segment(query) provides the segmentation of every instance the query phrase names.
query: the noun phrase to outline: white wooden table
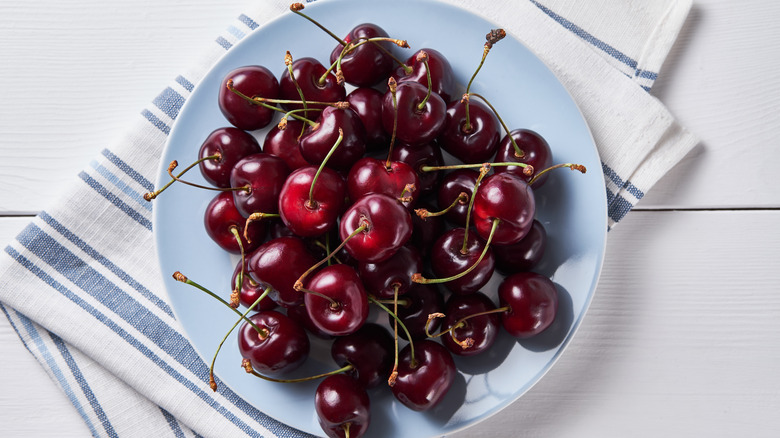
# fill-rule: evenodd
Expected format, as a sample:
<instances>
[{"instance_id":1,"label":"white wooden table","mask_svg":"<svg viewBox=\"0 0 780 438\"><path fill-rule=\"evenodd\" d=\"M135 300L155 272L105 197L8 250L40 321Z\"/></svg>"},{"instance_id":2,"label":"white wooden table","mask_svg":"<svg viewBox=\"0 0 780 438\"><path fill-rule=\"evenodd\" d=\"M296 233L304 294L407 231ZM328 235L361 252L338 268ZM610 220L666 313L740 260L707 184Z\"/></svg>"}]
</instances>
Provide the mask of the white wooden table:
<instances>
[{"instance_id":1,"label":"white wooden table","mask_svg":"<svg viewBox=\"0 0 780 438\"><path fill-rule=\"evenodd\" d=\"M780 84L776 79L780 65L780 4L773 0L696 0L691 15L653 90L683 124L702 138L702 145L673 169L609 235L606 261L597 294L578 335L551 372L523 398L481 426L457 436L497 437L502 436L618 436L778 436L780 432L780 99ZM0 245L11 239L35 214L57 199L60 190L103 148L124 132L138 111L239 13L246 0L175 0L95 1L91 0L19 2L3 1L0 9ZM5 318L0 318L0 437L84 437L90 434L76 411L22 345Z\"/></svg>"}]
</instances>

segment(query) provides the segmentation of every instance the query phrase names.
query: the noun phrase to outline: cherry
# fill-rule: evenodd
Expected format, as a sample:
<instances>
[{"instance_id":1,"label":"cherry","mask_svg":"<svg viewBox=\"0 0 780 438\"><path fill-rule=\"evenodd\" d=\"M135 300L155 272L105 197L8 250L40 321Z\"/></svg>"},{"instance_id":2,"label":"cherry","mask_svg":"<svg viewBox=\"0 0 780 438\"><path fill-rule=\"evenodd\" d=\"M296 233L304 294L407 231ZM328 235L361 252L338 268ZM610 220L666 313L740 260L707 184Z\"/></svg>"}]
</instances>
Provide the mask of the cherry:
<instances>
[{"instance_id":1,"label":"cherry","mask_svg":"<svg viewBox=\"0 0 780 438\"><path fill-rule=\"evenodd\" d=\"M456 374L455 364L449 352L441 344L428 340L422 340L406 346L400 353L397 379L392 387L393 395L403 404L414 411L424 411L429 410L438 404L445 396L452 384Z\"/></svg>"},{"instance_id":2,"label":"cherry","mask_svg":"<svg viewBox=\"0 0 780 438\"><path fill-rule=\"evenodd\" d=\"M444 299L437 286L433 284L420 284L414 283L404 295L401 303L399 303L397 315L404 324L414 340L419 340L427 337L426 330L426 326L429 314L439 313L443 312L445 307ZM440 323L440 319L433 319L428 326L429 330L434 331L437 329ZM406 335L404 331L399 331L399 335L406 339ZM390 315L389 320L391 325L394 320Z\"/></svg>"},{"instance_id":3,"label":"cherry","mask_svg":"<svg viewBox=\"0 0 780 438\"><path fill-rule=\"evenodd\" d=\"M364 157L355 163L350 170L347 179L347 190L350 198L356 200L369 193L381 193L400 200L405 207L411 207L419 194L419 180L414 169L405 163L396 161L384 162L372 157Z\"/></svg>"},{"instance_id":4,"label":"cherry","mask_svg":"<svg viewBox=\"0 0 780 438\"><path fill-rule=\"evenodd\" d=\"M235 206L233 194L229 192L220 192L207 205L204 216L204 223L207 234L223 249L234 254L240 254L242 245L245 253L250 252L261 243L265 235L265 225L261 222L253 222L249 224L245 233L246 220L238 211ZM238 240L240 239L241 247Z\"/></svg>"},{"instance_id":5,"label":"cherry","mask_svg":"<svg viewBox=\"0 0 780 438\"><path fill-rule=\"evenodd\" d=\"M315 183L314 179L319 168L312 166L307 166L292 172L288 177L282 188L279 197L279 213L284 224L296 235L308 237L321 235L334 226L338 217L344 207L346 192L346 185L342 177L335 171L326 167L322 168Z\"/></svg>"},{"instance_id":6,"label":"cherry","mask_svg":"<svg viewBox=\"0 0 780 438\"><path fill-rule=\"evenodd\" d=\"M343 336L355 332L364 324L368 316L368 300L365 290L357 273L352 267L340 264L325 267L311 277L306 283L304 302L309 316L314 324L324 332L336 336Z\"/></svg>"},{"instance_id":7,"label":"cherry","mask_svg":"<svg viewBox=\"0 0 780 438\"><path fill-rule=\"evenodd\" d=\"M462 100L452 102L448 105L443 132L439 137L441 147L458 159L465 163L479 163L487 161L494 155L499 144L499 124L491 109L479 101L467 103Z\"/></svg>"},{"instance_id":8,"label":"cherry","mask_svg":"<svg viewBox=\"0 0 780 438\"><path fill-rule=\"evenodd\" d=\"M423 264L422 259L417 249L411 246L405 245L400 248L389 258L383 261L375 263L364 262L359 264L359 270L360 276L368 292L380 299L393 299L394 294L402 295L406 293L412 285L411 277L414 273L421 272Z\"/></svg>"},{"instance_id":9,"label":"cherry","mask_svg":"<svg viewBox=\"0 0 780 438\"><path fill-rule=\"evenodd\" d=\"M436 142L430 142L413 146L405 143L396 143L389 155L389 159L393 161L406 163L414 169L417 174L419 181L419 198L433 192L440 179L440 172L426 172L422 171L422 166L440 166L444 164L444 160L440 149Z\"/></svg>"},{"instance_id":10,"label":"cherry","mask_svg":"<svg viewBox=\"0 0 780 438\"><path fill-rule=\"evenodd\" d=\"M494 344L499 332L500 322L499 313L490 313L474 316L478 314L497 310L495 305L484 293L478 292L473 294L460 296L456 295L451 296L446 306L445 315L442 325L451 331L442 336L442 343L451 353L462 356L472 356L485 352Z\"/></svg>"},{"instance_id":11,"label":"cherry","mask_svg":"<svg viewBox=\"0 0 780 438\"><path fill-rule=\"evenodd\" d=\"M231 173L230 182L231 187L245 187L249 190L237 190L233 192L236 208L242 216L247 217L255 212L274 213L278 212L278 201L279 195L289 173L288 167L282 159L272 155L260 152L256 154L250 155L237 162Z\"/></svg>"},{"instance_id":12,"label":"cherry","mask_svg":"<svg viewBox=\"0 0 780 438\"><path fill-rule=\"evenodd\" d=\"M286 308L287 316L294 320L299 324L309 333L321 339L329 340L335 337L323 331L317 327L311 319L304 304L302 304Z\"/></svg>"},{"instance_id":13,"label":"cherry","mask_svg":"<svg viewBox=\"0 0 780 438\"><path fill-rule=\"evenodd\" d=\"M327 166L337 170L347 170L362 157L366 150L365 131L358 115L352 110L333 107L326 107L322 112L315 126L308 126L299 141L301 154L308 162L318 164L322 163L339 137L339 132L343 132L343 140L327 161Z\"/></svg>"},{"instance_id":14,"label":"cherry","mask_svg":"<svg viewBox=\"0 0 780 438\"><path fill-rule=\"evenodd\" d=\"M256 300L262 296L265 290L261 284L254 281L248 273L245 265L244 270L243 280L238 291L240 304L247 308L254 304ZM261 300L255 307L256 310L271 310L278 306L268 295ZM231 279L230 288L235 290L238 276L241 271L242 266L242 262L239 260L235 268Z\"/></svg>"},{"instance_id":15,"label":"cherry","mask_svg":"<svg viewBox=\"0 0 780 438\"><path fill-rule=\"evenodd\" d=\"M199 165L200 171L206 181L215 186L225 188L230 187L230 172L237 162L247 156L261 151L260 146L255 138L245 131L234 127L223 127L215 130L209 134L202 144L198 154L200 159L211 156L219 155L218 159L203 160Z\"/></svg>"},{"instance_id":16,"label":"cherry","mask_svg":"<svg viewBox=\"0 0 780 438\"><path fill-rule=\"evenodd\" d=\"M336 102L343 101L346 95L346 90L337 80L336 76L328 71L320 62L313 58L305 57L294 61L289 68L284 70L280 76L279 85L280 90L279 95L282 99L300 101L302 92L305 101ZM288 110L303 109L303 104L297 103L286 103L281 106ZM307 105L307 109L324 109L323 105ZM303 116L308 117L313 113L308 111ZM291 74L295 79L291 79Z\"/></svg>"},{"instance_id":17,"label":"cherry","mask_svg":"<svg viewBox=\"0 0 780 438\"><path fill-rule=\"evenodd\" d=\"M388 132L393 132L393 127L397 122L397 138L401 141L413 145L423 144L433 141L443 131L446 113L446 103L438 94L430 93L427 87L417 82L399 82L396 88L395 99L391 90L385 93L382 104L382 119L384 128ZM395 120L397 112L397 121Z\"/></svg>"},{"instance_id":18,"label":"cherry","mask_svg":"<svg viewBox=\"0 0 780 438\"><path fill-rule=\"evenodd\" d=\"M238 346L242 357L249 360L253 368L263 374L278 374L291 371L299 367L308 356L310 345L309 340L303 328L288 317L281 313L271 310L267 310L256 313L248 318L261 330L260 334L250 324L245 323L241 326L238 337Z\"/></svg>"},{"instance_id":19,"label":"cherry","mask_svg":"<svg viewBox=\"0 0 780 438\"><path fill-rule=\"evenodd\" d=\"M417 248L421 256L427 257L429 254L434 242L438 239L441 234L446 229L444 219L440 216L429 216L424 219L415 213L412 217L413 229L409 244ZM431 210L431 203L425 203L420 206L422 209Z\"/></svg>"},{"instance_id":20,"label":"cherry","mask_svg":"<svg viewBox=\"0 0 780 438\"><path fill-rule=\"evenodd\" d=\"M521 178L513 174L504 172L491 175L483 180L481 185L475 194L473 212L474 224L480 236L486 239L492 229L494 219L500 219L493 238L493 243L497 245L505 245L517 243L527 234L531 227L535 212L535 200L533 192L528 184Z\"/></svg>"},{"instance_id":21,"label":"cherry","mask_svg":"<svg viewBox=\"0 0 780 438\"><path fill-rule=\"evenodd\" d=\"M430 83L433 92L441 96L444 102L450 102L455 83L454 74L451 65L444 55L434 49L424 48L409 57L406 63L410 71L408 71L403 67L398 67L392 75L399 84L404 81L412 81L421 83L425 88ZM424 51L428 56L428 63L426 68L426 64L418 60L418 55ZM430 82L428 79L428 73L430 73Z\"/></svg>"},{"instance_id":22,"label":"cherry","mask_svg":"<svg viewBox=\"0 0 780 438\"><path fill-rule=\"evenodd\" d=\"M338 365L343 367L349 364L354 368L346 372L365 388L375 387L386 380L393 366L393 351L394 345L392 335L383 327L374 323L365 323L362 327L352 334L336 338L331 346L331 356Z\"/></svg>"},{"instance_id":23,"label":"cherry","mask_svg":"<svg viewBox=\"0 0 780 438\"><path fill-rule=\"evenodd\" d=\"M355 89L346 96L346 101L349 105L350 109L357 113L364 127L366 135L366 146L368 150L376 150L386 146L389 139L388 134L384 129L382 122L382 107L383 93L373 88L361 87Z\"/></svg>"},{"instance_id":24,"label":"cherry","mask_svg":"<svg viewBox=\"0 0 780 438\"><path fill-rule=\"evenodd\" d=\"M493 247L493 251L496 261L496 268L500 271L509 274L533 269L542 259L546 247L547 235L543 225L536 218L532 224L531 228L524 238L512 245L497 245Z\"/></svg>"},{"instance_id":25,"label":"cherry","mask_svg":"<svg viewBox=\"0 0 780 438\"><path fill-rule=\"evenodd\" d=\"M348 83L360 87L367 87L375 85L387 78L393 70L394 61L388 54L393 47L392 43L382 41L371 43L365 43L353 49L343 57L340 64L344 79ZM379 26L369 23L365 23L354 27L344 39L345 43L356 43L363 39L379 37L388 37L387 33ZM344 48L341 44L332 50L330 57L330 63L336 62Z\"/></svg>"},{"instance_id":26,"label":"cherry","mask_svg":"<svg viewBox=\"0 0 780 438\"><path fill-rule=\"evenodd\" d=\"M272 73L265 67L253 65L238 68L228 73L223 80L219 92L218 101L220 109L228 121L238 128L249 131L260 129L268 125L274 117L274 110L250 102L228 89L227 85L228 81L232 80L233 87L244 95L251 97L257 96L274 99L279 96L279 83Z\"/></svg>"},{"instance_id":27,"label":"cherry","mask_svg":"<svg viewBox=\"0 0 780 438\"><path fill-rule=\"evenodd\" d=\"M531 165L535 169L535 173L552 166L552 152L548 143L543 137L534 131L527 129L517 129L511 131L508 135L503 138L498 147L495 160L498 162L521 162ZM525 175L522 168L516 166L494 167L495 174L504 172L516 174L528 183L533 177L533 175ZM542 186L546 180L548 175L542 174L533 184L533 188L538 188ZM514 146L509 139L510 137L514 139L519 148L524 152L522 157L517 156Z\"/></svg>"},{"instance_id":28,"label":"cherry","mask_svg":"<svg viewBox=\"0 0 780 438\"><path fill-rule=\"evenodd\" d=\"M409 240L412 230L411 216L404 206L397 200L387 195L375 193L364 196L358 200L343 213L339 227L340 238L344 240L361 227L367 227L345 242L345 248L350 255L360 262L380 262L389 258L403 245Z\"/></svg>"},{"instance_id":29,"label":"cherry","mask_svg":"<svg viewBox=\"0 0 780 438\"><path fill-rule=\"evenodd\" d=\"M455 228L446 232L435 242L431 252L431 266L436 276L447 278L458 274L468 269L477 262L485 246L485 242L474 233L469 233L467 239L464 228ZM495 261L492 250L488 249L484 258L471 272L459 278L443 283L449 290L457 294L468 294L480 290L490 279L494 271ZM464 253L464 239L466 239L466 244Z\"/></svg>"},{"instance_id":30,"label":"cherry","mask_svg":"<svg viewBox=\"0 0 780 438\"><path fill-rule=\"evenodd\" d=\"M479 172L472 169L456 169L445 176L440 183L437 194L437 203L439 208L443 210L453 205L445 214L444 217L453 224L460 227L464 227L466 223L466 219L469 207L469 200L479 177ZM461 192L467 195L464 200L461 196ZM428 173L439 173L437 172L425 172Z\"/></svg>"},{"instance_id":31,"label":"cherry","mask_svg":"<svg viewBox=\"0 0 780 438\"><path fill-rule=\"evenodd\" d=\"M317 262L307 250L306 245L299 237L281 237L269 241L260 246L250 254L247 263L249 275L264 288L271 287L272 291L269 295L275 302L284 307L290 307L299 305L303 303L303 295L293 287L296 279L312 265Z\"/></svg>"},{"instance_id":32,"label":"cherry","mask_svg":"<svg viewBox=\"0 0 780 438\"><path fill-rule=\"evenodd\" d=\"M499 286L498 291L500 306L509 308L502 315L502 324L505 330L513 336L519 338L528 338L540 333L552 324L556 316L558 305L558 296L556 287L550 279L540 274L531 272L521 272L506 277Z\"/></svg>"},{"instance_id":33,"label":"cherry","mask_svg":"<svg viewBox=\"0 0 780 438\"><path fill-rule=\"evenodd\" d=\"M303 157L301 153L298 140L300 135L303 131L303 122L296 120L289 120L285 129L281 129L277 126L272 127L266 135L263 142L263 152L276 156L284 160L288 167L291 171L303 167L310 165Z\"/></svg>"},{"instance_id":34,"label":"cherry","mask_svg":"<svg viewBox=\"0 0 780 438\"><path fill-rule=\"evenodd\" d=\"M364 435L370 423L370 400L366 390L351 377L344 374L334 374L324 379L318 386L315 392L315 407L320 425L329 438L358 438Z\"/></svg>"}]
</instances>

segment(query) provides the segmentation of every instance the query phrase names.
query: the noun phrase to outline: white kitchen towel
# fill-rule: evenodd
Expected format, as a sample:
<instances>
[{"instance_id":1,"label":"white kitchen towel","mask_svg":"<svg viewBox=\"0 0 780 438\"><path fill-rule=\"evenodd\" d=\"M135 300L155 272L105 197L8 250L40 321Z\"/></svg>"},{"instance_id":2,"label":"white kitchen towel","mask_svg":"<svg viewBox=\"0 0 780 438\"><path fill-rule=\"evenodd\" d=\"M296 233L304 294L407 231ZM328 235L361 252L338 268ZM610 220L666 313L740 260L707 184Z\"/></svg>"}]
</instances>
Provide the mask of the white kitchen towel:
<instances>
[{"instance_id":1,"label":"white kitchen towel","mask_svg":"<svg viewBox=\"0 0 780 438\"><path fill-rule=\"evenodd\" d=\"M150 204L142 200L142 194L153 189L159 158L171 127L183 103L212 64L244 36L288 9L290 1L271 0L254 3L208 47L202 61L176 78L139 115L136 125L123 142L108 147L80 173L62 200L41 213L0 255L0 306L23 342L72 402L94 436L191 437L271 436L292 437L306 435L268 417L222 385L216 394L208 388L208 367L184 336L166 299L154 247ZM448 0L494 22L525 43L550 66L573 95L588 122L600 152L608 193L610 227L620 220L653 184L696 144L696 138L679 125L660 102L649 92L691 6L689 0L601 0L588 2L517 0Z\"/></svg>"}]
</instances>

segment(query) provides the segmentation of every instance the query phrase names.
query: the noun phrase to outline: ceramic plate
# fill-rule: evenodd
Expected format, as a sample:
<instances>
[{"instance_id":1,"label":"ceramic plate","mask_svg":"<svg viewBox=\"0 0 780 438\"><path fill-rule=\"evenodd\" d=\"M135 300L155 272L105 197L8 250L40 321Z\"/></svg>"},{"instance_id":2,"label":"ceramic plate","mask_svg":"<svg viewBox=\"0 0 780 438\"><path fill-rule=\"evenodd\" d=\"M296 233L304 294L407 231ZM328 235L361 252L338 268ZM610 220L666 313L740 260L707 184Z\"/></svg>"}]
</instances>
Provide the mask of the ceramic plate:
<instances>
[{"instance_id":1,"label":"ceramic plate","mask_svg":"<svg viewBox=\"0 0 780 438\"><path fill-rule=\"evenodd\" d=\"M519 342L503 334L487 356L456 360L460 373L445 401L428 413L413 412L396 401L385 387L371 391L372 421L368 437L432 437L450 433L472 425L503 409L527 391L548 371L572 337L592 299L603 260L607 225L605 188L599 157L585 120L565 88L531 51L509 36L494 47L472 88L489 98L511 128L530 128L542 134L552 146L555 162L576 162L586 165L590 172L584 175L563 169L555 171L537 194L537 217L545 226L549 236L548 250L537 271L551 277L560 291L560 312L553 326L535 339ZM179 269L196 282L227 295L235 260L212 243L204 230L202 216L213 193L177 184L155 201L154 222L159 257L170 302L189 339L208 364L225 331L235 322L235 315L204 294L171 279L170 274ZM228 51L193 91L173 127L161 163L159 182L168 181L165 170L174 158L183 163L195 160L201 143L212 130L228 125L217 106L218 85L226 73L245 64L262 64L279 74L286 70L282 60L286 49L296 58L312 56L326 63L335 41L307 21L291 12L257 29ZM391 2L366 2L342 0L323 0L307 5L305 12L342 36L358 23L375 22L396 38L407 39L413 50L426 47L435 48L449 58L459 82L465 85L479 62L486 33L497 26L461 9L434 1L398 0ZM314 413L313 394L317 382L300 384L273 384L247 375L239 366L241 360L233 334L217 360L217 375L229 388L254 406L279 421L312 434L323 435ZM334 369L327 343L315 341L309 362L294 375L304 375ZM496 278L483 290L495 299ZM198 181L198 172L192 172L187 178Z\"/></svg>"}]
</instances>

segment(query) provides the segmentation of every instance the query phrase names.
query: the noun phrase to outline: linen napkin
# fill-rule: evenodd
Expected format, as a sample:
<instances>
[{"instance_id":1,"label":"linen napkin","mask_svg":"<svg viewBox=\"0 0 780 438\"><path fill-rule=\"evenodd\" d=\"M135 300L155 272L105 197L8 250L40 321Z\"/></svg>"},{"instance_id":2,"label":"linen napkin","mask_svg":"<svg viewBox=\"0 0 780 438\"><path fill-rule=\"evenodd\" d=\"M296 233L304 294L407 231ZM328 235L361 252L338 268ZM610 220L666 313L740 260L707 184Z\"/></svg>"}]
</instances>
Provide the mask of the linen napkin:
<instances>
[{"instance_id":1,"label":"linen napkin","mask_svg":"<svg viewBox=\"0 0 780 438\"><path fill-rule=\"evenodd\" d=\"M288 9L289 0L255 2L208 47L201 61L174 79L141 113L125 140L103 150L78 176L61 202L40 213L0 255L0 307L25 345L72 402L94 436L215 437L246 436L298 437L307 435L266 416L223 385L216 394L208 388L208 368L182 332L165 297L154 246L151 217L152 205L142 199L142 193L152 190L160 155L179 109L210 66L242 37ZM659 101L648 93L690 9L690 0L601 0L583 3L560 0L493 0L487 9L480 0L448 0L494 22L530 47L560 78L582 110L599 149L607 187L609 227L621 220L651 186L696 144L696 138L679 125Z\"/></svg>"}]
</instances>

